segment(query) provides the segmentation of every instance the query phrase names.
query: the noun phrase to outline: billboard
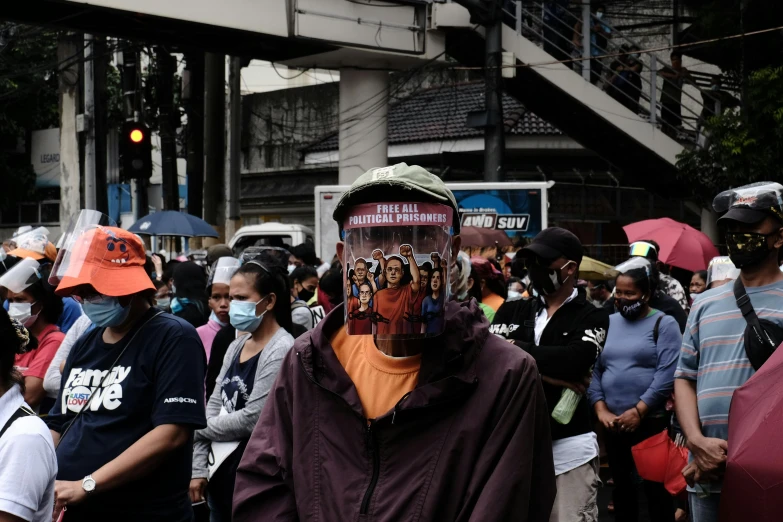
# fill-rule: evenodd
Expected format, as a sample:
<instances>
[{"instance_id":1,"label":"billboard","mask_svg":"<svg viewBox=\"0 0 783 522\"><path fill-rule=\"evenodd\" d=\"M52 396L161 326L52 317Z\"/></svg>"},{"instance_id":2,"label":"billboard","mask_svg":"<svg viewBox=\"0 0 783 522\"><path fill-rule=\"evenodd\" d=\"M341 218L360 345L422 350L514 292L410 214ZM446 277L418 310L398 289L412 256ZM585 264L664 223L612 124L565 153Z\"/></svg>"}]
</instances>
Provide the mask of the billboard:
<instances>
[{"instance_id":1,"label":"billboard","mask_svg":"<svg viewBox=\"0 0 783 522\"><path fill-rule=\"evenodd\" d=\"M507 234L513 241L523 238L531 238L540 232L545 225L543 221L544 190L537 188L524 189L515 188L511 189L486 189L482 191L470 190L452 190L458 204L460 216L460 223L462 227L468 226L501 230Z\"/></svg>"},{"instance_id":2,"label":"billboard","mask_svg":"<svg viewBox=\"0 0 783 522\"><path fill-rule=\"evenodd\" d=\"M31 163L36 176L36 187L58 187L60 184L60 132L59 128L32 131L31 136Z\"/></svg>"}]
</instances>

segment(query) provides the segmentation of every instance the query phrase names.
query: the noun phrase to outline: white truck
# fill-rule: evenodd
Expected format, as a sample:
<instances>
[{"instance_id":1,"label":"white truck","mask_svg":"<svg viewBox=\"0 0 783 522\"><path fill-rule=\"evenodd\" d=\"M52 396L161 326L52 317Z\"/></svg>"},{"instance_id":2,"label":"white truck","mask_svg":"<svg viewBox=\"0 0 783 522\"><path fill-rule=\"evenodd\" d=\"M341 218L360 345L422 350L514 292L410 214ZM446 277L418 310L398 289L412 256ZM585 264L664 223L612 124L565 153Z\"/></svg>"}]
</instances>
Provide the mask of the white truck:
<instances>
[{"instance_id":1,"label":"white truck","mask_svg":"<svg viewBox=\"0 0 783 522\"><path fill-rule=\"evenodd\" d=\"M247 248L253 246L279 246L288 245L292 247L307 242L313 242L313 230L302 225L273 222L262 223L264 224L242 226L231 239L229 245L237 257Z\"/></svg>"},{"instance_id":2,"label":"white truck","mask_svg":"<svg viewBox=\"0 0 783 522\"><path fill-rule=\"evenodd\" d=\"M506 182L504 183L446 183L447 187L454 193L459 207L459 217L461 225L503 230L513 240L523 237L531 238L548 226L548 191L555 182ZM316 252L322 260L331 260L335 254L335 246L339 239L339 227L332 217L335 208L341 196L350 187L343 185L315 186L315 240Z\"/></svg>"}]
</instances>

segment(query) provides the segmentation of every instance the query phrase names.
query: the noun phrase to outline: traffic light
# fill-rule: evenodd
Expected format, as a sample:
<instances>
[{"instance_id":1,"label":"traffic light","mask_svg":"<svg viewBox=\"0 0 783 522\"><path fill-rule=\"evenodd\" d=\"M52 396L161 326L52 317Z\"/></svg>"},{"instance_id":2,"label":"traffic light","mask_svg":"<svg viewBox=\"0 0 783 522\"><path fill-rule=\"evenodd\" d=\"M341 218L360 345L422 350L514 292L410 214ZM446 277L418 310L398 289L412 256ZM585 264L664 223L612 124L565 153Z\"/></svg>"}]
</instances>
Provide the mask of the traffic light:
<instances>
[{"instance_id":1,"label":"traffic light","mask_svg":"<svg viewBox=\"0 0 783 522\"><path fill-rule=\"evenodd\" d=\"M149 178L152 176L152 160L151 155L152 151L150 131L146 125L134 122L126 122L123 126L120 141L121 167L122 169L121 176L123 180L128 181L132 179Z\"/></svg>"}]
</instances>

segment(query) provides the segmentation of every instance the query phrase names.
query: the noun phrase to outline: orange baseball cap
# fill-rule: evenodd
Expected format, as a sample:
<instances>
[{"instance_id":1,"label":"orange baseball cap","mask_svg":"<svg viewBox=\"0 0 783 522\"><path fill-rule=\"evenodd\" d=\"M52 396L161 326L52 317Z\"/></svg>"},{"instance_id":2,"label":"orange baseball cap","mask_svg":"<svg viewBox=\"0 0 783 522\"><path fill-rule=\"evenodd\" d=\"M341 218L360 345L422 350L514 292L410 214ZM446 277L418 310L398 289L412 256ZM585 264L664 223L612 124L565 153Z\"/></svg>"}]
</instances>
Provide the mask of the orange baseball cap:
<instances>
[{"instance_id":1,"label":"orange baseball cap","mask_svg":"<svg viewBox=\"0 0 783 522\"><path fill-rule=\"evenodd\" d=\"M102 295L117 297L135 294L147 290L156 290L144 267L146 259L144 246L135 235L117 227L98 227L88 231L76 240L71 252L66 252L67 265L58 268L64 272L55 292L61 296L73 295L79 286L89 285Z\"/></svg>"},{"instance_id":2,"label":"orange baseball cap","mask_svg":"<svg viewBox=\"0 0 783 522\"><path fill-rule=\"evenodd\" d=\"M57 251L55 245L52 243L47 241L42 254L38 249L28 249L21 246L9 252L8 255L20 258L30 258L39 261L46 259L51 262L55 262L57 255Z\"/></svg>"}]
</instances>

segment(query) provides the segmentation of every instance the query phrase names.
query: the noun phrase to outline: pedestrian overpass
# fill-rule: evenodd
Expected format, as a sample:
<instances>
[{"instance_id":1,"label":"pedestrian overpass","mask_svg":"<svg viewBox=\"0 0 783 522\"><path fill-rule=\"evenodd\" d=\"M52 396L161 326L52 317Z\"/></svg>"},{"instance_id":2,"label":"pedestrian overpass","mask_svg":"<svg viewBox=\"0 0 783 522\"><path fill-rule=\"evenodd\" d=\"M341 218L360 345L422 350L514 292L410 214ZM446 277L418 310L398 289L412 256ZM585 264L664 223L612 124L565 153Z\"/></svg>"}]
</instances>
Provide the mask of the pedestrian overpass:
<instances>
[{"instance_id":1,"label":"pedestrian overpass","mask_svg":"<svg viewBox=\"0 0 783 522\"><path fill-rule=\"evenodd\" d=\"M22 22L66 26L93 33L168 43L179 48L194 48L281 63L292 66L345 70L341 91L341 121L341 159L363 157L371 165L385 161L385 99L372 89L383 91L385 70L414 67L453 57L463 66L480 68L484 63L483 29L471 23L468 10L457 3L416 0L363 1L353 0L92 0L28 0L5 4L2 16ZM502 40L504 50L513 54L517 75L505 81L505 90L531 110L647 187L671 186L675 181L675 163L688 129L697 130L700 105L684 118L685 129L667 129L658 115L658 65L653 56L643 54L644 68L639 110L633 111L589 81L589 74L580 74L571 63L561 63L550 53L572 55L569 32L581 21L593 25L596 19L587 11L582 17L563 11L560 20L542 16L543 6L527 2L506 2ZM619 51L621 43L634 43L615 29L612 40L601 52L608 55ZM380 137L380 147L368 155L367 143ZM371 128L360 123L363 114L373 121ZM373 86L356 89L364 83Z\"/></svg>"}]
</instances>

